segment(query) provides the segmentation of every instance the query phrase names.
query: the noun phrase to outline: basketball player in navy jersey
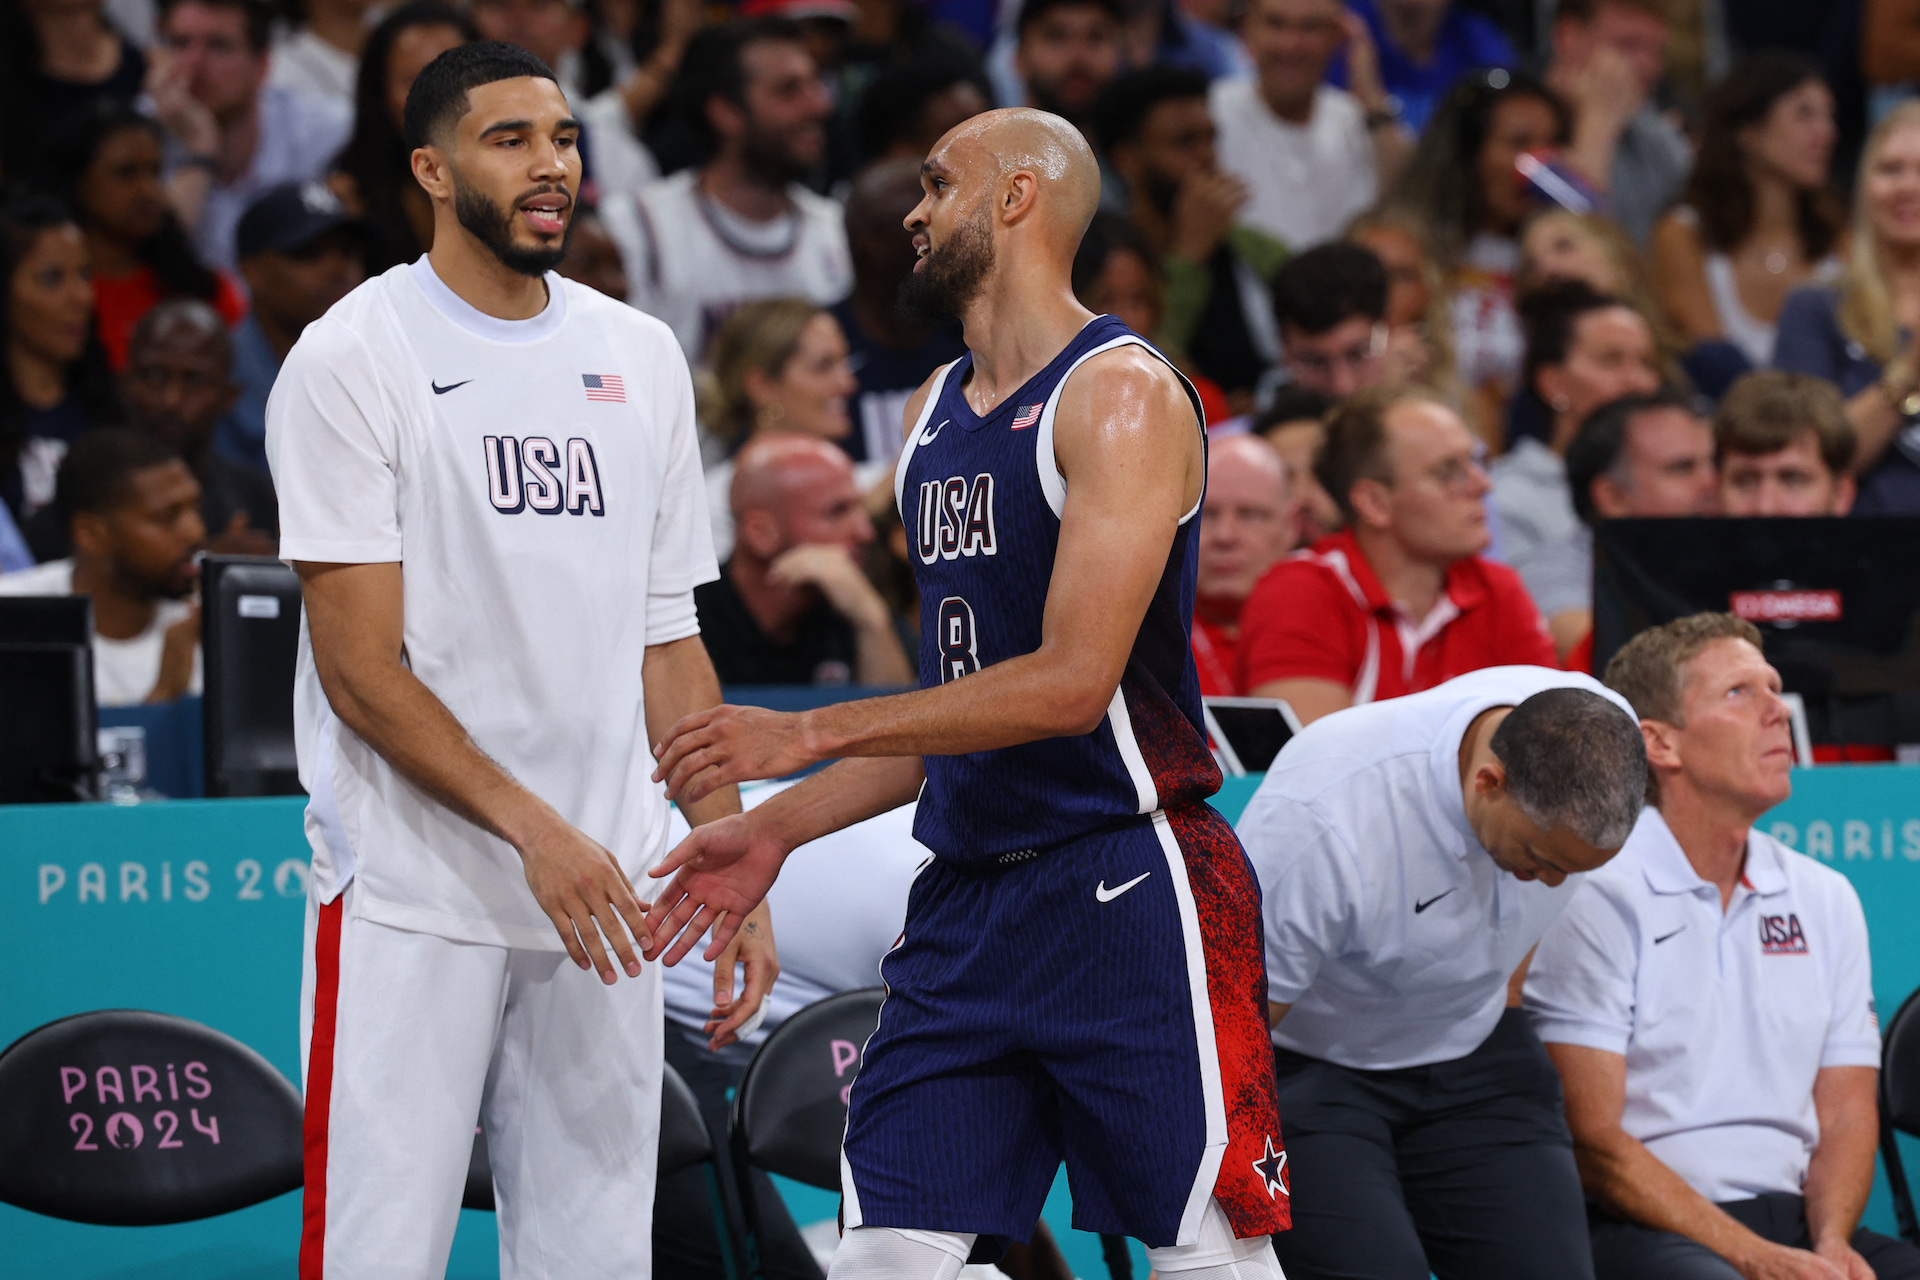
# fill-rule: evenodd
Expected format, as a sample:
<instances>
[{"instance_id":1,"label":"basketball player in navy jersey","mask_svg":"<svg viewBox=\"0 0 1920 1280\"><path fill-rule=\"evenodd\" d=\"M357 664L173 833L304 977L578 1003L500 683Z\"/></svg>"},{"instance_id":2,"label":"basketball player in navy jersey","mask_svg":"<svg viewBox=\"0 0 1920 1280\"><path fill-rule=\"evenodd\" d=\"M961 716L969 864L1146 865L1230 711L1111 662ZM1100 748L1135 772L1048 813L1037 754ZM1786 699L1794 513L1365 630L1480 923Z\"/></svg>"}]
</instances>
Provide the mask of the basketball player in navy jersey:
<instances>
[{"instance_id":1,"label":"basketball player in navy jersey","mask_svg":"<svg viewBox=\"0 0 1920 1280\"><path fill-rule=\"evenodd\" d=\"M681 719L656 747L657 775L685 801L737 780L778 776L830 757L842 762L750 812L700 827L655 873L672 875L647 919L655 953L677 961L711 925L715 952L800 843L919 797L914 834L938 855L916 878L903 937L881 969L890 992L852 1095L843 1156L844 1238L832 1268L836 1280L954 1277L972 1253L1029 1236L1060 1161L1067 1163L1078 1228L1140 1238L1157 1272L1195 1280L1279 1277L1268 1235L1290 1224L1266 1029L1258 885L1228 824L1204 802L1221 780L1207 747L1189 644L1205 461L1203 427L1193 390L1150 345L1111 316L1093 316L1073 298L1068 268L1100 195L1097 165L1083 138L1062 119L1036 110L1003 110L976 117L945 136L923 166L924 198L907 219L922 255L902 301L961 317L970 353L937 372L909 403L896 487L922 601L921 691L794 714L725 706Z\"/></svg>"}]
</instances>

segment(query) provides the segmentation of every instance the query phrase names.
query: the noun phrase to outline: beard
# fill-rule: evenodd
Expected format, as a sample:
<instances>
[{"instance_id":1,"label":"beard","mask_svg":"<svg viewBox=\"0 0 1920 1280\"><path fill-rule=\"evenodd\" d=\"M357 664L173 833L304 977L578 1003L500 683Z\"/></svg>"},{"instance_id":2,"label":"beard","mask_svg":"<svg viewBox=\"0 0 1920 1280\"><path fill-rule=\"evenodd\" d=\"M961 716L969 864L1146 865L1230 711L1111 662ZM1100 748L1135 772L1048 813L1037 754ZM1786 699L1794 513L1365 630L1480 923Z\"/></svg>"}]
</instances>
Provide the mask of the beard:
<instances>
[{"instance_id":1,"label":"beard","mask_svg":"<svg viewBox=\"0 0 1920 1280\"><path fill-rule=\"evenodd\" d=\"M750 172L775 181L781 186L806 178L812 166L797 155L795 148L785 132L755 126L750 128L742 140L742 160Z\"/></svg>"},{"instance_id":2,"label":"beard","mask_svg":"<svg viewBox=\"0 0 1920 1280\"><path fill-rule=\"evenodd\" d=\"M979 294L994 263L994 249L987 225L987 210L983 207L979 214L960 226L946 245L930 251L922 265L901 283L895 304L899 312L911 323L930 325L957 319Z\"/></svg>"},{"instance_id":3,"label":"beard","mask_svg":"<svg viewBox=\"0 0 1920 1280\"><path fill-rule=\"evenodd\" d=\"M503 265L520 274L537 278L557 268L566 255L574 223L570 216L558 243L550 246L528 246L517 243L513 237L515 210L496 203L482 193L459 181L456 174L454 208L460 225L479 240ZM560 189L548 187L526 192L526 197Z\"/></svg>"}]
</instances>

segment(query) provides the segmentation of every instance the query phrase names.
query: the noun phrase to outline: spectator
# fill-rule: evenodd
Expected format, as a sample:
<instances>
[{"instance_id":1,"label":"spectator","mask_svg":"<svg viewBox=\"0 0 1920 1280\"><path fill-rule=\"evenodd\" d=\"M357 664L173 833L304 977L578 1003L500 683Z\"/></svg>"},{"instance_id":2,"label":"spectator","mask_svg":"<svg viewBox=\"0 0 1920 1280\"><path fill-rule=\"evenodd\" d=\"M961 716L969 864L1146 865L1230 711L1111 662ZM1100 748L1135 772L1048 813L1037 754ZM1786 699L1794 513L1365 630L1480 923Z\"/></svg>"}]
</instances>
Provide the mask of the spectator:
<instances>
[{"instance_id":1,"label":"spectator","mask_svg":"<svg viewBox=\"0 0 1920 1280\"><path fill-rule=\"evenodd\" d=\"M1557 649L1569 669L1588 670L1591 666L1593 563L1592 527L1598 520L1635 517L1688 517L1714 514L1716 503L1713 431L1685 398L1670 391L1647 395L1631 395L1603 405L1587 416L1567 450L1566 469L1571 498L1579 524L1571 538L1540 544L1512 562L1546 620Z\"/></svg>"},{"instance_id":2,"label":"spectator","mask_svg":"<svg viewBox=\"0 0 1920 1280\"><path fill-rule=\"evenodd\" d=\"M1391 211L1427 229L1427 243L1451 291L1451 331L1460 378L1479 401L1478 417L1496 422L1518 379L1525 347L1514 306L1515 276L1520 263L1518 234L1535 204L1518 182L1515 165L1518 154L1563 145L1570 126L1566 107L1543 85L1522 73L1496 69L1472 75L1448 95L1434 115L1402 177L1385 201Z\"/></svg>"},{"instance_id":3,"label":"spectator","mask_svg":"<svg viewBox=\"0 0 1920 1280\"><path fill-rule=\"evenodd\" d=\"M1309 547L1340 528L1344 520L1339 508L1315 475L1315 460L1326 439L1325 419L1335 402L1319 393L1292 387L1282 387L1255 421L1252 428L1272 445L1287 467L1289 487L1295 497L1296 526L1289 534L1291 546Z\"/></svg>"},{"instance_id":4,"label":"spectator","mask_svg":"<svg viewBox=\"0 0 1920 1280\"><path fill-rule=\"evenodd\" d=\"M0 337L7 357L0 367L0 497L23 530L35 511L53 501L57 468L68 446L92 428L117 422L120 414L108 362L94 326L86 240L65 209L48 197L29 195L16 198L0 217L0 278L7 286L0 300Z\"/></svg>"},{"instance_id":5,"label":"spectator","mask_svg":"<svg viewBox=\"0 0 1920 1280\"><path fill-rule=\"evenodd\" d=\"M1857 442L1842 399L1832 385L1808 375L1769 370L1753 373L1737 382L1719 404L1713 421L1721 513L1728 516L1844 516L1852 509L1856 484L1851 471Z\"/></svg>"},{"instance_id":6,"label":"spectator","mask_svg":"<svg viewBox=\"0 0 1920 1280\"><path fill-rule=\"evenodd\" d=\"M1377 256L1359 245L1337 242L1319 246L1289 260L1273 278L1273 298L1287 384L1338 400L1387 381L1388 328L1385 319L1389 287L1386 272Z\"/></svg>"},{"instance_id":7,"label":"spectator","mask_svg":"<svg viewBox=\"0 0 1920 1280\"><path fill-rule=\"evenodd\" d=\"M1124 73L1109 88L1103 100L1099 133L1112 169L1124 182L1129 195L1128 216L1146 239L1168 279L1164 320L1154 337L1160 346L1219 386L1239 412L1250 408L1257 386L1279 357L1268 283L1286 256L1286 246L1238 218L1248 199L1247 184L1218 168L1206 75L1191 68L1149 67Z\"/></svg>"},{"instance_id":8,"label":"spectator","mask_svg":"<svg viewBox=\"0 0 1920 1280\"><path fill-rule=\"evenodd\" d=\"M269 85L331 101L347 112L352 110L360 56L368 37L368 19L374 0L301 0L299 22L281 31L273 44Z\"/></svg>"},{"instance_id":9,"label":"spectator","mask_svg":"<svg viewBox=\"0 0 1920 1280\"><path fill-rule=\"evenodd\" d=\"M1580 891L1580 876L1607 862L1630 833L1646 787L1646 753L1625 701L1585 676L1529 667L1476 672L1389 705L1357 708L1309 726L1281 751L1236 826L1260 882L1276 1091L1290 1168L1292 1229L1272 1237L1290 1280L1399 1280L1426 1275L1591 1280L1585 1206L1552 1068L1517 1001L1530 950Z\"/></svg>"},{"instance_id":10,"label":"spectator","mask_svg":"<svg viewBox=\"0 0 1920 1280\"><path fill-rule=\"evenodd\" d=\"M1488 484L1473 437L1453 411L1422 390L1378 388L1356 394L1332 413L1315 468L1322 485L1339 505L1348 527L1276 566L1255 588L1243 612L1236 682L1253 696L1285 698L1305 723L1347 707L1428 689L1465 672L1507 664L1553 665L1555 652L1537 612L1514 571L1479 557L1489 540L1484 502Z\"/></svg>"},{"instance_id":11,"label":"spectator","mask_svg":"<svg viewBox=\"0 0 1920 1280\"><path fill-rule=\"evenodd\" d=\"M136 41L114 24L101 0L17 0L0 11L0 115L0 158L8 172L18 173L47 158L45 143L48 133L105 102L131 107L140 95L148 67Z\"/></svg>"},{"instance_id":12,"label":"spectator","mask_svg":"<svg viewBox=\"0 0 1920 1280\"><path fill-rule=\"evenodd\" d=\"M1546 80L1572 108L1573 124L1565 155L1567 163L1604 196L1610 212L1637 246L1648 244L1655 222L1682 189L1691 161L1688 144L1676 126L1658 111L1652 98L1662 74L1669 33L1666 0L1559 0L1551 30L1552 56Z\"/></svg>"},{"instance_id":13,"label":"spectator","mask_svg":"<svg viewBox=\"0 0 1920 1280\"><path fill-rule=\"evenodd\" d=\"M1510 68L1518 64L1517 56L1507 37L1491 19L1452 0L1356 0L1349 8L1365 23L1378 57L1382 87L1398 105L1403 122L1416 135L1422 131L1441 99L1455 83L1470 72L1487 67ZM1345 68L1336 62L1329 77L1331 84L1345 85Z\"/></svg>"},{"instance_id":14,"label":"spectator","mask_svg":"<svg viewBox=\"0 0 1920 1280\"><path fill-rule=\"evenodd\" d=\"M702 635L722 684L903 685L914 675L884 602L860 570L855 557L875 537L849 462L843 453L823 440L786 436L752 443L740 453L729 497L739 536L718 580L694 588Z\"/></svg>"},{"instance_id":15,"label":"spectator","mask_svg":"<svg viewBox=\"0 0 1920 1280\"><path fill-rule=\"evenodd\" d=\"M1256 583L1277 560L1291 549L1295 523L1287 465L1271 445L1257 435L1233 435L1214 442L1208 451L1206 488L1199 532L1197 592L1191 644L1203 696L1231 696L1243 692L1235 682L1235 651L1239 637L1241 613Z\"/></svg>"},{"instance_id":16,"label":"spectator","mask_svg":"<svg viewBox=\"0 0 1920 1280\"><path fill-rule=\"evenodd\" d=\"M1452 348L1447 284L1426 246L1425 229L1401 213L1378 209L1355 220L1347 229L1346 240L1372 252L1387 273L1388 291L1384 319L1388 329L1386 361L1387 381L1414 383L1433 389L1465 415L1474 432L1492 445L1500 442L1493 420L1481 420L1476 398L1467 396L1458 376Z\"/></svg>"},{"instance_id":17,"label":"spectator","mask_svg":"<svg viewBox=\"0 0 1920 1280\"><path fill-rule=\"evenodd\" d=\"M627 300L627 278L619 250L593 206L580 205L571 221L566 256L556 270L563 276L587 285L619 301Z\"/></svg>"},{"instance_id":18,"label":"spectator","mask_svg":"<svg viewBox=\"0 0 1920 1280\"><path fill-rule=\"evenodd\" d=\"M1859 496L1854 509L1860 514L1907 514L1920 512L1920 411L1920 221L1912 212L1920 193L1920 101L1895 108L1871 132L1861 161L1845 268L1837 284L1798 289L1782 308L1773 363L1780 369L1813 374L1835 384L1847 400L1858 443Z\"/></svg>"},{"instance_id":19,"label":"spectator","mask_svg":"<svg viewBox=\"0 0 1920 1280\"><path fill-rule=\"evenodd\" d=\"M1836 135L1832 95L1813 64L1792 53L1770 51L1747 55L1709 95L1699 153L1686 189L1686 201L1660 220L1653 237L1654 266L1666 312L1688 340L1730 342L1753 367L1765 367L1772 360L1776 320L1790 290L1810 280L1825 281L1838 274L1840 264L1833 255L1843 220L1843 206L1826 181Z\"/></svg>"},{"instance_id":20,"label":"spectator","mask_svg":"<svg viewBox=\"0 0 1920 1280\"><path fill-rule=\"evenodd\" d=\"M1346 13L1338 0L1251 0L1242 32L1257 72L1252 78L1217 80L1210 94L1221 168L1243 179L1251 193L1244 220L1298 252L1337 237L1351 218L1374 203L1379 192L1394 180L1412 144L1381 87L1371 40L1363 24ZM1324 84L1327 69L1345 40L1350 90Z\"/></svg>"},{"instance_id":21,"label":"spectator","mask_svg":"<svg viewBox=\"0 0 1920 1280\"><path fill-rule=\"evenodd\" d=\"M997 86L1001 106L1028 105L1063 116L1090 137L1094 134L1091 117L1097 100L1124 65L1120 42L1121 7L1118 0L1024 0L1017 15L1013 61L1015 81Z\"/></svg>"},{"instance_id":22,"label":"spectator","mask_svg":"<svg viewBox=\"0 0 1920 1280\"><path fill-rule=\"evenodd\" d=\"M845 337L858 386L852 431L842 443L854 460L887 461L897 456L903 444L905 403L937 367L963 356L966 347L956 324L930 324L903 316L894 305L900 288L912 272L918 256L903 219L921 200L919 157L879 161L857 175L846 198L845 225L852 264L853 290L830 311Z\"/></svg>"},{"instance_id":23,"label":"spectator","mask_svg":"<svg viewBox=\"0 0 1920 1280\"><path fill-rule=\"evenodd\" d=\"M204 264L227 271L235 267L234 229L247 204L268 185L321 178L350 131L350 115L336 102L266 85L272 16L263 0L163 0L161 26L165 50L157 54L148 87L157 117L168 132L167 178L170 197Z\"/></svg>"},{"instance_id":24,"label":"spectator","mask_svg":"<svg viewBox=\"0 0 1920 1280\"><path fill-rule=\"evenodd\" d=\"M129 107L105 101L54 135L45 174L51 187L69 205L86 236L94 296L96 326L113 369L125 368L128 339L137 321L164 298L194 298L214 304L228 325L240 322L247 306L231 278L202 266L169 203L162 179L163 135L157 123Z\"/></svg>"},{"instance_id":25,"label":"spectator","mask_svg":"<svg viewBox=\"0 0 1920 1280\"><path fill-rule=\"evenodd\" d=\"M1581 423L1596 407L1627 395L1651 395L1660 385L1652 332L1646 321L1627 305L1578 281L1545 285L1521 301L1527 328L1525 390L1543 404L1551 422L1546 440L1522 436L1493 466L1493 510L1500 523L1501 548L1510 563L1522 560L1542 546L1575 538L1578 526L1567 483L1565 453Z\"/></svg>"},{"instance_id":26,"label":"spectator","mask_svg":"<svg viewBox=\"0 0 1920 1280\"><path fill-rule=\"evenodd\" d=\"M702 31L689 48L678 95L706 154L701 166L674 174L631 197L608 199L600 210L628 268L629 302L669 323L690 360L702 361L712 335L735 307L754 298L800 296L825 307L848 294L852 281L842 210L804 187L799 180L823 162L831 104L797 25L785 19L765 18Z\"/></svg>"},{"instance_id":27,"label":"spectator","mask_svg":"<svg viewBox=\"0 0 1920 1280\"><path fill-rule=\"evenodd\" d=\"M431 244L433 224L431 202L412 174L409 148L404 140L403 113L407 92L422 69L442 52L480 38L469 19L461 12L437 0L412 0L390 11L370 33L356 79L353 128L328 181L347 210L361 220L367 237L365 271L370 278L421 256Z\"/></svg>"},{"instance_id":28,"label":"spectator","mask_svg":"<svg viewBox=\"0 0 1920 1280\"><path fill-rule=\"evenodd\" d=\"M201 490L200 509L211 552L272 556L277 550L278 509L270 476L227 459L214 449L214 432L241 390L233 375L233 343L221 319L204 302L177 300L160 304L136 326L122 385L129 425L159 440L188 464Z\"/></svg>"},{"instance_id":29,"label":"spectator","mask_svg":"<svg viewBox=\"0 0 1920 1280\"><path fill-rule=\"evenodd\" d=\"M216 434L214 448L226 459L264 473L267 469L264 440L267 399L283 361L303 331L363 280L364 224L348 218L340 202L319 182L271 187L250 205L235 232L240 268L252 298L252 312L233 334L233 375L240 389L235 404Z\"/></svg>"},{"instance_id":30,"label":"spectator","mask_svg":"<svg viewBox=\"0 0 1920 1280\"><path fill-rule=\"evenodd\" d=\"M1762 656L1757 628L1728 614L1699 614L1639 633L1608 665L1606 682L1633 702L1645 740L1654 796L1616 860L1597 871L1543 938L1525 981L1525 1006L1560 1075L1577 1161L1588 1198L1595 1280L1684 1280L1765 1276L1896 1280L1920 1276L1920 1248L1857 1227L1872 1180L1878 1135L1875 1089L1880 1052L1864 917L1849 880L1755 828L1761 815L1790 796L1793 749L1779 675Z\"/></svg>"},{"instance_id":31,"label":"spectator","mask_svg":"<svg viewBox=\"0 0 1920 1280\"><path fill-rule=\"evenodd\" d=\"M198 483L178 456L155 438L120 427L94 432L77 443L61 463L56 504L67 527L74 555L0 577L0 595L88 595L93 601L95 698L102 707L168 701L200 690L199 603L189 600L198 576L197 554L205 542Z\"/></svg>"},{"instance_id":32,"label":"spectator","mask_svg":"<svg viewBox=\"0 0 1920 1280\"><path fill-rule=\"evenodd\" d=\"M885 159L910 159L917 165L949 130L993 105L976 60L956 50L938 47L910 60L881 68L861 93L855 124L859 150L869 162Z\"/></svg>"}]
</instances>

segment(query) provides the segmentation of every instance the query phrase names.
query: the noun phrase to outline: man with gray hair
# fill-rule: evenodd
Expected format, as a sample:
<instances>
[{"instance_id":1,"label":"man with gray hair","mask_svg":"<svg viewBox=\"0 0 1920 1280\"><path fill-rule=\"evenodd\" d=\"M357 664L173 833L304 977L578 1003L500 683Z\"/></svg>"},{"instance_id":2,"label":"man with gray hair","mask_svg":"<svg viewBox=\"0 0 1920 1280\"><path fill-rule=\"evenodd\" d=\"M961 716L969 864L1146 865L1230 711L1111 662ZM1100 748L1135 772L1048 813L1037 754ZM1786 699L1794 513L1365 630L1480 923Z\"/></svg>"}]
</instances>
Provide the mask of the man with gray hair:
<instances>
[{"instance_id":1,"label":"man with gray hair","mask_svg":"<svg viewBox=\"0 0 1920 1280\"><path fill-rule=\"evenodd\" d=\"M1291 1177L1293 1229L1274 1240L1289 1280L1457 1275L1494 1280L1591 1280L1584 1204L1555 1074L1518 1006L1518 989L1534 946L1572 896L1583 874L1605 864L1629 836L1646 792L1646 755L1627 701L1586 676L1537 666L1487 667L1420 693L1352 708L1319 719L1284 748L1236 828L1260 879L1277 1092Z\"/></svg>"}]
</instances>

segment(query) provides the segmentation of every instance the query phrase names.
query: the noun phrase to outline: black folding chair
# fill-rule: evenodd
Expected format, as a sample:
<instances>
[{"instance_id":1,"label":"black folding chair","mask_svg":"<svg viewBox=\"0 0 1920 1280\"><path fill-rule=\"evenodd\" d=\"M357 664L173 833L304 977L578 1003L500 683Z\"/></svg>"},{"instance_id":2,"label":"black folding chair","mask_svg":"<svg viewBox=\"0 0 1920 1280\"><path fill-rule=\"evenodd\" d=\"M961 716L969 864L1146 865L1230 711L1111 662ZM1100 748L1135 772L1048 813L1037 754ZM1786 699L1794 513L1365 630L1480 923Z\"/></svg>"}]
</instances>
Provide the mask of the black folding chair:
<instances>
[{"instance_id":1,"label":"black folding chair","mask_svg":"<svg viewBox=\"0 0 1920 1280\"><path fill-rule=\"evenodd\" d=\"M221 1032L181 1017L137 1010L108 1010L73 1015L30 1031L0 1053L0 1201L51 1217L101 1225L151 1225L192 1221L237 1210L297 1189L302 1183L302 1101L296 1088L258 1053Z\"/></svg>"},{"instance_id":2,"label":"black folding chair","mask_svg":"<svg viewBox=\"0 0 1920 1280\"><path fill-rule=\"evenodd\" d=\"M1920 1244L1920 1225L1896 1138L1900 1132L1920 1138L1920 989L1909 995L1883 1029L1883 1053L1878 1085L1879 1100L1880 1151L1887 1175L1900 1236L1913 1243Z\"/></svg>"}]
</instances>

